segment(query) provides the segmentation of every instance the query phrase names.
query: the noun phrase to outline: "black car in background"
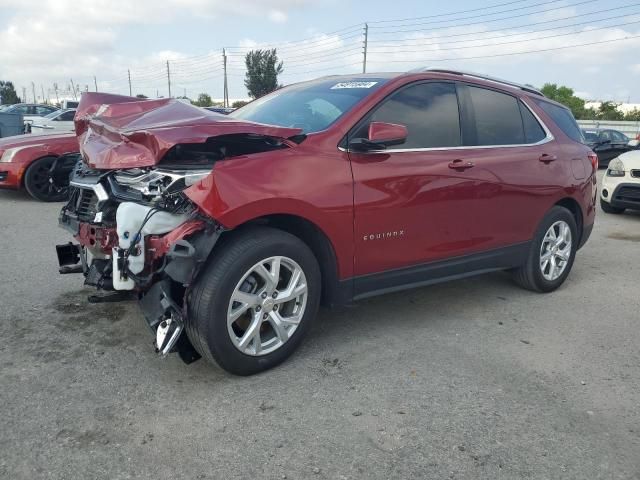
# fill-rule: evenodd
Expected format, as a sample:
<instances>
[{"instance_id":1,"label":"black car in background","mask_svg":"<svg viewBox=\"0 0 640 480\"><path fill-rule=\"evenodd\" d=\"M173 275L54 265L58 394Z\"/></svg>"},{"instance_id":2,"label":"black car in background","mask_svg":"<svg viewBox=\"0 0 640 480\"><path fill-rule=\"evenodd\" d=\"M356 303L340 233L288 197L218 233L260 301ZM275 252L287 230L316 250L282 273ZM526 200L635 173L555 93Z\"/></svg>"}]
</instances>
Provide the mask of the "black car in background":
<instances>
[{"instance_id":1,"label":"black car in background","mask_svg":"<svg viewBox=\"0 0 640 480\"><path fill-rule=\"evenodd\" d=\"M612 159L627 151L637 149L637 145L630 145L629 143L632 139L628 137L620 131L609 129L583 129L582 132L586 142L598 156L599 167L606 167Z\"/></svg>"}]
</instances>

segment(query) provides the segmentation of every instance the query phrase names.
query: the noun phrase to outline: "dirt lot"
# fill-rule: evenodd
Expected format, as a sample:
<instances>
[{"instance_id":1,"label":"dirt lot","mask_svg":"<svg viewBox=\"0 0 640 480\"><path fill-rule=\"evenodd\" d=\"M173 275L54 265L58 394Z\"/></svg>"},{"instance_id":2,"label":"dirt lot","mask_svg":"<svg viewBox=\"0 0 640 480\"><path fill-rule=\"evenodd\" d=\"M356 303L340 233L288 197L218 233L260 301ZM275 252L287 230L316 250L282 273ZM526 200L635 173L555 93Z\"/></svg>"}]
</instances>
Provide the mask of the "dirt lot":
<instances>
[{"instance_id":1,"label":"dirt lot","mask_svg":"<svg viewBox=\"0 0 640 480\"><path fill-rule=\"evenodd\" d=\"M617 216L600 213L592 239L579 253L570 279L554 294L540 295L518 289L504 273L374 298L342 311L323 311L307 343L287 362L277 369L249 378L236 378L202 361L187 367L175 355L161 361L153 352L150 335L135 304L88 305L79 275L58 276L53 245L70 240L56 225L60 204L40 204L20 193L0 192L0 284L2 340L0 347L0 479L109 479L142 478L234 479L239 478L291 479L422 478L445 479L619 479L640 478L640 213Z\"/></svg>"}]
</instances>

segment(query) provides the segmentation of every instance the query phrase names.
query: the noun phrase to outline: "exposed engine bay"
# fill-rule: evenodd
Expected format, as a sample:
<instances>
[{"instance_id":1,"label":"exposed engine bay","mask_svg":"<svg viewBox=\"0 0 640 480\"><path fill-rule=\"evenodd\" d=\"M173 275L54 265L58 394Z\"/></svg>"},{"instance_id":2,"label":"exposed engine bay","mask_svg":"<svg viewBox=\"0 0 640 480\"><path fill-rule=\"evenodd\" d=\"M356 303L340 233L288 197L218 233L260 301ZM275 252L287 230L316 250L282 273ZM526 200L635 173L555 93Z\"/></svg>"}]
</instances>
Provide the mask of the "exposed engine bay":
<instances>
[{"instance_id":1,"label":"exposed engine bay","mask_svg":"<svg viewBox=\"0 0 640 480\"><path fill-rule=\"evenodd\" d=\"M72 233L78 244L58 245L57 250L61 273L83 273L86 284L111 293L92 297L94 301L109 301L122 299L124 291L139 298L149 325L157 334L156 348L163 356L178 347L178 340L182 337L184 297L198 270L212 249L222 229L215 221L199 213L197 207L181 192L211 173L211 166L178 170L167 168L138 168L123 170L93 170L87 167L78 154L76 166L71 174L69 202L62 208L59 218L60 225ZM185 344L182 348L183 360L194 360L197 354Z\"/></svg>"}]
</instances>

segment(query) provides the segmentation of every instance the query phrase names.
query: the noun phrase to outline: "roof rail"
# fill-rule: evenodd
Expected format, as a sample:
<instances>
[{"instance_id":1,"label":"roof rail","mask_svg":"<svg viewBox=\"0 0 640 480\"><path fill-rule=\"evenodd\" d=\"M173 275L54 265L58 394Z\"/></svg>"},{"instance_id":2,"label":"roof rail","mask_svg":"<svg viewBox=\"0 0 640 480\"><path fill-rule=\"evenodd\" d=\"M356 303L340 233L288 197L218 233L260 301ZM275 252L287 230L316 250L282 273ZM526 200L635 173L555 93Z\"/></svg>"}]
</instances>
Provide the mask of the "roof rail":
<instances>
[{"instance_id":1,"label":"roof rail","mask_svg":"<svg viewBox=\"0 0 640 480\"><path fill-rule=\"evenodd\" d=\"M429 67L424 67L411 70L407 73L435 72L438 73L444 73L465 76L481 79L514 87L530 93L542 96L546 96L541 91L531 86L525 85L510 81L497 78L482 74L472 72Z\"/></svg>"}]
</instances>

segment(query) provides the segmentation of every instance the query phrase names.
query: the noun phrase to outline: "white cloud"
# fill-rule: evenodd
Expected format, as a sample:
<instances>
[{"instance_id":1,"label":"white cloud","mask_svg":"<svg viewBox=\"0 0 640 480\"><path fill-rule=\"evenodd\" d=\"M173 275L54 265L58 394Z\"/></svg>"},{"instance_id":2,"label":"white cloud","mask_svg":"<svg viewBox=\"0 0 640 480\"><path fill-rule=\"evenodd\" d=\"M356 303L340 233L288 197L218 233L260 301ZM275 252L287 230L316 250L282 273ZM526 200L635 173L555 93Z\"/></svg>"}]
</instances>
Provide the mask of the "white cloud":
<instances>
[{"instance_id":1,"label":"white cloud","mask_svg":"<svg viewBox=\"0 0 640 480\"><path fill-rule=\"evenodd\" d=\"M0 10L14 12L7 23L0 27L0 66L3 76L30 90L31 80L35 81L38 94L40 84L78 82L91 85L96 74L100 89L128 93L127 69L131 70L133 93L166 94L166 60L170 60L173 92L194 95L205 90L219 98L222 88L222 57L219 49L194 57L194 51L149 51L141 57L118 53L122 30L150 24L160 28L171 22L188 22L195 17L259 16L276 23L286 23L291 10L313 4L308 0L55 0L30 1L20 0L0 0ZM639 38L578 48L560 49L568 45L599 42L640 34L638 28L624 27L601 29L586 28L576 35L575 28L559 28L541 33L533 33L511 28L498 29L494 23L472 27L436 28L426 31L385 36L374 28L370 29L367 71L402 71L425 65L480 71L526 83L541 84L547 81L567 84L579 90L601 96L613 91L622 96L624 86L611 86L616 65L625 65L631 74L640 75L640 64L632 56L640 47ZM244 53L251 48L277 48L279 57L284 61L283 84L335 73L357 73L362 67L362 35L357 27L342 34L321 34L314 28L308 28L308 40L289 43L263 41L257 31L254 38L234 42L241 47L228 49L228 67L231 96L243 96ZM562 10L549 15L532 16L531 20L564 18L577 12ZM517 55L530 50L548 50L543 52ZM628 74L630 88L636 77ZM356 23L359 19L346 19L345 23ZM625 22L640 18L632 15Z\"/></svg>"},{"instance_id":2,"label":"white cloud","mask_svg":"<svg viewBox=\"0 0 640 480\"><path fill-rule=\"evenodd\" d=\"M287 20L287 10L310 4L310 0L169 0L44 0L40 1L0 0L0 10L12 13L7 23L0 27L0 66L4 75L18 86L26 86L31 92L31 81L36 82L36 94L40 94L40 84L67 83L72 79L82 85L93 84L93 74L98 76L100 88L115 88L124 93L128 90L126 68L141 70L139 87L152 89L153 79L160 79L164 61L182 58L194 54L187 52L151 52L144 58L134 58L117 54L118 43L122 29L140 25L161 25L181 19L187 22L194 17L220 17L224 15L245 16L268 16L272 21L281 23ZM151 68L146 66L156 62Z\"/></svg>"},{"instance_id":3,"label":"white cloud","mask_svg":"<svg viewBox=\"0 0 640 480\"><path fill-rule=\"evenodd\" d=\"M272 22L277 23L284 23L288 20L288 16L283 12L279 10L273 10L269 12L269 18Z\"/></svg>"}]
</instances>

